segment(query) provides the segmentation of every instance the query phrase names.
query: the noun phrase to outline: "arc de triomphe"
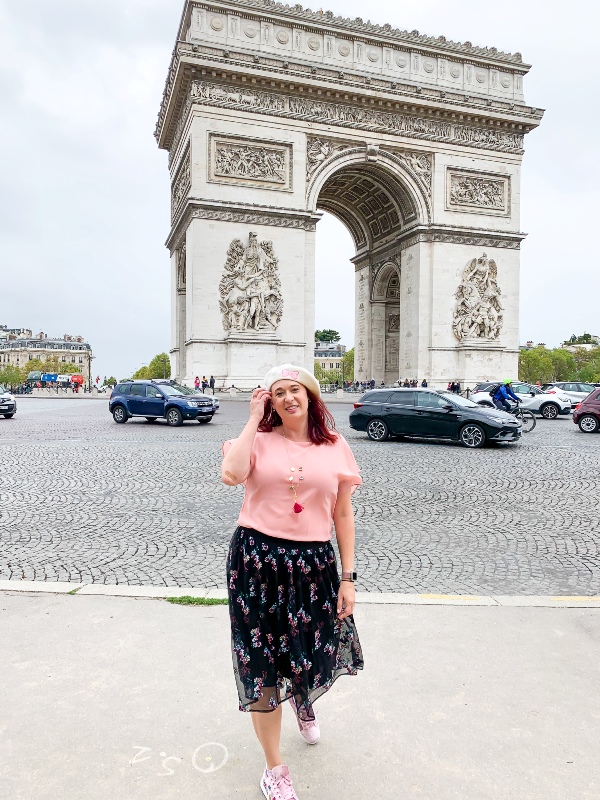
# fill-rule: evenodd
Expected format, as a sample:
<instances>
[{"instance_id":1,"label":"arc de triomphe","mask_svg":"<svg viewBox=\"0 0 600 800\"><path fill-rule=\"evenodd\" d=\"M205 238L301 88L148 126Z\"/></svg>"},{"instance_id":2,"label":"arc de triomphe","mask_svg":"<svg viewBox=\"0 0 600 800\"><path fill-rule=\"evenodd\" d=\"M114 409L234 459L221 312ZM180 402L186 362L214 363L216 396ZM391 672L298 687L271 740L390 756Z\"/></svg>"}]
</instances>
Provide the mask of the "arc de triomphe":
<instances>
[{"instance_id":1,"label":"arc de triomphe","mask_svg":"<svg viewBox=\"0 0 600 800\"><path fill-rule=\"evenodd\" d=\"M428 377L432 385L516 375L518 349L519 265L519 187L524 135L539 124L543 112L524 104L523 79L529 68L519 55L348 19L267 0L186 0L156 128L159 147L168 150L172 185L172 227L167 241L172 263L172 373L189 384L196 375L214 375L218 384L252 387L271 365L290 361L313 368L316 227L323 209L345 223L354 241L356 309L355 377L387 382L406 377Z\"/></svg>"}]
</instances>

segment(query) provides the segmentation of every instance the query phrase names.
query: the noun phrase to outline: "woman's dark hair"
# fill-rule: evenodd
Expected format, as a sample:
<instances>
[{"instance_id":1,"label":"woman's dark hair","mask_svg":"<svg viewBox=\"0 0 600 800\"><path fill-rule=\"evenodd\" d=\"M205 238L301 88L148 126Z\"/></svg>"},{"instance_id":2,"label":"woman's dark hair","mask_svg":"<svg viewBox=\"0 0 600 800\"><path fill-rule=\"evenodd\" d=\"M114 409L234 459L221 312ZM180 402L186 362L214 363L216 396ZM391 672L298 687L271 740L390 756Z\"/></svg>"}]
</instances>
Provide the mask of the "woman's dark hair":
<instances>
[{"instance_id":1,"label":"woman's dark hair","mask_svg":"<svg viewBox=\"0 0 600 800\"><path fill-rule=\"evenodd\" d=\"M310 441L314 444L334 443L337 439L335 431L335 420L321 399L305 387L308 398L308 432ZM278 413L273 409L270 399L265 405L264 415L258 427L259 432L270 432L275 428L282 425L282 420Z\"/></svg>"}]
</instances>

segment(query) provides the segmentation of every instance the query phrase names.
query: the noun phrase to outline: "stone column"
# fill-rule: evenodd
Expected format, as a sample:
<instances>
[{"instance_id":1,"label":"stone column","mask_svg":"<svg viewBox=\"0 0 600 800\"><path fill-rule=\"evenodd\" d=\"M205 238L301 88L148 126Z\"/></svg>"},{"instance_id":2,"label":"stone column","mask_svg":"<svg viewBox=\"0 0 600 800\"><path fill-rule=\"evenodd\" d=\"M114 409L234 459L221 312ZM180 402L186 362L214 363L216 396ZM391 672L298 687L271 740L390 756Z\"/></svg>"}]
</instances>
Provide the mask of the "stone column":
<instances>
[{"instance_id":1,"label":"stone column","mask_svg":"<svg viewBox=\"0 0 600 800\"><path fill-rule=\"evenodd\" d=\"M370 307L371 315L371 373L366 380L374 379L378 386L385 377L385 369L386 307L384 302L371 302Z\"/></svg>"}]
</instances>

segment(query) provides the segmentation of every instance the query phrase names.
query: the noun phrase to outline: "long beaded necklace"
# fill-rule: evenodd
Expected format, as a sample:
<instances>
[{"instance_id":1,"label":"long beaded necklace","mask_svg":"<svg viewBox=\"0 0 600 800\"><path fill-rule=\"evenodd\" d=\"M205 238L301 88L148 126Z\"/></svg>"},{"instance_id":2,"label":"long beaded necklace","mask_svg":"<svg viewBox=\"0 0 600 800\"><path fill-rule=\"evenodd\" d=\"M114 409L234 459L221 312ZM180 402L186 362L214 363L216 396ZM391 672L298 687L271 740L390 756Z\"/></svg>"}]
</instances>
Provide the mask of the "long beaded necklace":
<instances>
[{"instance_id":1,"label":"long beaded necklace","mask_svg":"<svg viewBox=\"0 0 600 800\"><path fill-rule=\"evenodd\" d=\"M301 481L304 481L303 468L300 464L297 468L292 466L287 443L287 438L282 426L282 429L285 447L289 465L290 475L288 479L290 489L293 493L295 502L293 508L294 513L300 513L305 509L298 501L296 485L294 483L296 468L299 473L298 478L298 489Z\"/></svg>"}]
</instances>

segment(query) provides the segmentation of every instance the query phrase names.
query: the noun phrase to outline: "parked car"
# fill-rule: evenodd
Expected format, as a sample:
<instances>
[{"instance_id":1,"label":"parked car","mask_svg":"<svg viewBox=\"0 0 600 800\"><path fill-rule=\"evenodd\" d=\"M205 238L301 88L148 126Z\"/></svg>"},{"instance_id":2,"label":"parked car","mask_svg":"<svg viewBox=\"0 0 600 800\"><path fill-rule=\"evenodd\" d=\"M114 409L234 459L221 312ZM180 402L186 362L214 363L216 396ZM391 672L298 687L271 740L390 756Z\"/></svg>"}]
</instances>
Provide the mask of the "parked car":
<instances>
[{"instance_id":1,"label":"parked car","mask_svg":"<svg viewBox=\"0 0 600 800\"><path fill-rule=\"evenodd\" d=\"M564 396L569 397L574 405L585 399L595 388L594 384L582 382L558 382L541 385L542 390L547 393L552 394L559 393Z\"/></svg>"},{"instance_id":2,"label":"parked car","mask_svg":"<svg viewBox=\"0 0 600 800\"><path fill-rule=\"evenodd\" d=\"M600 432L600 388L595 388L579 405L573 414L573 422L578 425L581 431L585 433L589 433Z\"/></svg>"},{"instance_id":3,"label":"parked car","mask_svg":"<svg viewBox=\"0 0 600 800\"><path fill-rule=\"evenodd\" d=\"M517 381L512 384L513 390L521 401L523 408L539 414L546 419L556 419L560 414L568 415L571 411L572 404L570 398L560 392L551 394L545 393L540 387ZM490 392L496 391L501 382L484 382L477 385L469 398L481 406L495 408Z\"/></svg>"},{"instance_id":4,"label":"parked car","mask_svg":"<svg viewBox=\"0 0 600 800\"><path fill-rule=\"evenodd\" d=\"M17 410L17 406L16 399L9 389L0 384L0 415L1 415L8 419L13 417Z\"/></svg>"},{"instance_id":5,"label":"parked car","mask_svg":"<svg viewBox=\"0 0 600 800\"><path fill-rule=\"evenodd\" d=\"M369 438L375 441L385 441L391 436L408 436L449 439L460 442L464 447L477 448L482 446L487 442L517 442L521 435L521 423L508 413L494 409L488 410L465 398L449 392L414 388L398 388L394 389L378 389L367 392L354 406L349 418L350 426L357 431L366 431Z\"/></svg>"},{"instance_id":6,"label":"parked car","mask_svg":"<svg viewBox=\"0 0 600 800\"><path fill-rule=\"evenodd\" d=\"M194 419L200 422L210 422L214 413L213 405L209 397L197 396L191 397L189 390L174 383L149 380L130 380L119 383L112 391L109 402L109 409L116 423L126 423L130 417L141 416L153 423L159 418L165 418L170 426L181 426L184 420Z\"/></svg>"}]
</instances>

